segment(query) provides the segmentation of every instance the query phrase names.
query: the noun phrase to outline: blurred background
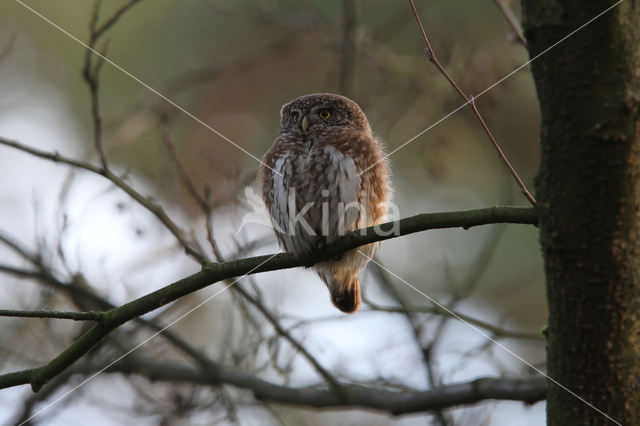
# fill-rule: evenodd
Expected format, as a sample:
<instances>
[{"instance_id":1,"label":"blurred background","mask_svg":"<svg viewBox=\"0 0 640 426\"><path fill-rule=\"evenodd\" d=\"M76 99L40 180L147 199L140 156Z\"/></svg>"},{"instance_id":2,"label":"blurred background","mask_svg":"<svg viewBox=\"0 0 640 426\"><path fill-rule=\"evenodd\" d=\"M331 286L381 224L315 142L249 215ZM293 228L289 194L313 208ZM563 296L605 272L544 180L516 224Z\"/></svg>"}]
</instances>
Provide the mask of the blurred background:
<instances>
[{"instance_id":1,"label":"blurred background","mask_svg":"<svg viewBox=\"0 0 640 426\"><path fill-rule=\"evenodd\" d=\"M389 152L421 134L390 157L398 216L501 205L528 205L469 109L463 108L431 128L463 102L424 55L424 45L408 3L379 0L142 1L104 0L97 16L97 26L116 18L94 45L119 67L90 56L92 79L83 78L88 52L76 39L89 44L96 2L83 0L7 0L0 5L0 138L100 166L94 142L98 116L103 149L110 169L147 198L160 205L193 243L213 259L212 239L224 260L278 251L272 230L257 220L255 175L260 159L278 134L280 106L299 95L318 92L342 93L358 102ZM433 304L401 280L461 313L496 327L483 331L533 364L544 369L544 341L540 332L546 321L543 269L535 227L518 225L491 225L466 230L430 231L384 242L377 258L390 272L371 264L363 274L364 304L356 315L344 316L331 305L326 288L313 273L300 269L270 272L237 282L337 379L374 386L420 389L482 377L523 377L534 372L466 324L434 312ZM103 177L0 145L0 235L22 247L60 282L72 283L117 306L199 270L199 266L150 212ZM97 424L384 425L544 425L544 404L488 401L438 412L398 416L378 411L311 409L256 401L249 392L237 388L151 382L141 377L105 373L96 377L35 418L30 424L54 425ZM232 290L223 292L170 328L213 359L272 381L299 387L322 382L308 361L284 339L256 306ZM529 59L496 1L417 1L417 7L438 59L467 94L478 95ZM530 71L525 67L475 100L500 145L531 191L538 163L538 109ZM62 351L83 331L83 324L60 320L0 318L0 363L3 372L42 365ZM75 294L4 270L0 277L2 309L98 309L82 305ZM60 381L47 395L33 394L26 385L0 391L0 421L7 425L29 417L81 382L84 377L76 375ZM166 325L224 287L221 282L148 315L148 319ZM181 359L182 354L159 336L138 350L159 359ZM152 334L145 327L128 324L114 340L131 347ZM1 266L24 267L35 265L4 241L0 246ZM110 342L90 356L113 360L123 349ZM206 214L189 189L189 184L209 206ZM136 79L173 101L178 109ZM206 126L228 137L236 147ZM519 17L517 1L511 9Z\"/></svg>"}]
</instances>

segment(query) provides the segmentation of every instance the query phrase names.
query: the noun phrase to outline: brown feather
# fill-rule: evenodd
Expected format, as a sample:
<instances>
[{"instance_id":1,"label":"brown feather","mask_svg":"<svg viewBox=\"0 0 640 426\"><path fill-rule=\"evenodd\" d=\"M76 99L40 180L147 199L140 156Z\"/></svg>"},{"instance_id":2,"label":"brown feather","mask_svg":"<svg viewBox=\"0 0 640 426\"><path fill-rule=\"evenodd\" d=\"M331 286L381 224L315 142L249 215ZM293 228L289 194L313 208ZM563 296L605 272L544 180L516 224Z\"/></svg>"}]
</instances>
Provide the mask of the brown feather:
<instances>
[{"instance_id":1,"label":"brown feather","mask_svg":"<svg viewBox=\"0 0 640 426\"><path fill-rule=\"evenodd\" d=\"M385 219L386 205L391 195L388 166L382 145L373 135L365 114L355 102L342 96L330 94L315 94L300 97L284 105L281 111L281 132L265 156L259 174L263 198L268 209L280 244L284 250L295 254L313 251L344 233L380 223ZM329 289L333 303L344 312L356 312L360 302L360 294L358 274L378 248L376 243L347 252L339 259L319 264L314 267ZM296 212L289 211L289 199L295 201ZM304 116L309 126L305 132L300 125ZM350 204L357 204L357 211L349 210ZM291 219L296 216L304 220L293 223ZM330 111L329 116L323 118L321 112Z\"/></svg>"}]
</instances>

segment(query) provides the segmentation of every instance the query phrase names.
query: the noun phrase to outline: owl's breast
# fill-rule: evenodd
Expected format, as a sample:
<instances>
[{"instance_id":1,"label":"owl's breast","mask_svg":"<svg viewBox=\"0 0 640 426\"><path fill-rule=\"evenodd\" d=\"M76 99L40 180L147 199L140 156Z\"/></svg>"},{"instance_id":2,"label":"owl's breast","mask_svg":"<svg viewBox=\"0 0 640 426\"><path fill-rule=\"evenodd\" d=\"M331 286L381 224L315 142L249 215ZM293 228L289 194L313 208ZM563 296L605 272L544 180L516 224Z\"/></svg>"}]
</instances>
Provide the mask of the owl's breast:
<instances>
[{"instance_id":1,"label":"owl's breast","mask_svg":"<svg viewBox=\"0 0 640 426\"><path fill-rule=\"evenodd\" d=\"M287 251L302 252L317 246L319 240L326 241L356 228L360 214L358 207L360 196L360 177L357 172L354 160L330 144L309 140L283 151L274 164L272 193L270 211L274 224L278 225L280 241Z\"/></svg>"},{"instance_id":2,"label":"owl's breast","mask_svg":"<svg viewBox=\"0 0 640 426\"><path fill-rule=\"evenodd\" d=\"M318 133L312 132L304 138L299 135L284 133L280 135L265 158L270 169L265 169L266 176L264 180L263 195L270 212L279 240L286 251L297 253L312 250L317 247L319 241L329 242L339 235L383 221L386 214L386 203L390 195L387 165L378 141L368 133L347 131L349 129L326 129Z\"/></svg>"}]
</instances>

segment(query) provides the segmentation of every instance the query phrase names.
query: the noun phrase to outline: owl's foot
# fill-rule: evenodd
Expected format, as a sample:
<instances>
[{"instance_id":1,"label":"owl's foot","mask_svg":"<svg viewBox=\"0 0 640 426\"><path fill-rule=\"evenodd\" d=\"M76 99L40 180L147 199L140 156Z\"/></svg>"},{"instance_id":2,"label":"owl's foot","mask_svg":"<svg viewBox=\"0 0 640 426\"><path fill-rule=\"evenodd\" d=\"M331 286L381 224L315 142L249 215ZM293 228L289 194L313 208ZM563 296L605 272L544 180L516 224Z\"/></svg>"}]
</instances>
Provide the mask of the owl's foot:
<instances>
[{"instance_id":1,"label":"owl's foot","mask_svg":"<svg viewBox=\"0 0 640 426\"><path fill-rule=\"evenodd\" d=\"M326 248L330 243L330 241L328 241L327 237L322 236L318 236L315 241L314 244L313 251L318 251L323 252ZM340 255L328 259L328 261L338 261L342 259L343 255L344 254L340 254Z\"/></svg>"}]
</instances>

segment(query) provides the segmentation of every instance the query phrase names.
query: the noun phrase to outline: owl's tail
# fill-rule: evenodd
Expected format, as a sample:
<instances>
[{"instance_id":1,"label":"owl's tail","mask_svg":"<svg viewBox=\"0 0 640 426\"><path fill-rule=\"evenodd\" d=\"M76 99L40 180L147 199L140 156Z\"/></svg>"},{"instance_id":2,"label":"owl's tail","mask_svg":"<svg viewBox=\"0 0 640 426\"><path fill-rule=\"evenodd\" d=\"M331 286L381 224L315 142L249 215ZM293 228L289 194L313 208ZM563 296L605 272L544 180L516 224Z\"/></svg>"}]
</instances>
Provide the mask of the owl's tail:
<instances>
[{"instance_id":1,"label":"owl's tail","mask_svg":"<svg viewBox=\"0 0 640 426\"><path fill-rule=\"evenodd\" d=\"M319 275L326 284L330 292L332 302L340 311L347 313L352 313L356 312L360 304L360 288L358 272L353 273L333 273L329 271L319 271Z\"/></svg>"}]
</instances>

